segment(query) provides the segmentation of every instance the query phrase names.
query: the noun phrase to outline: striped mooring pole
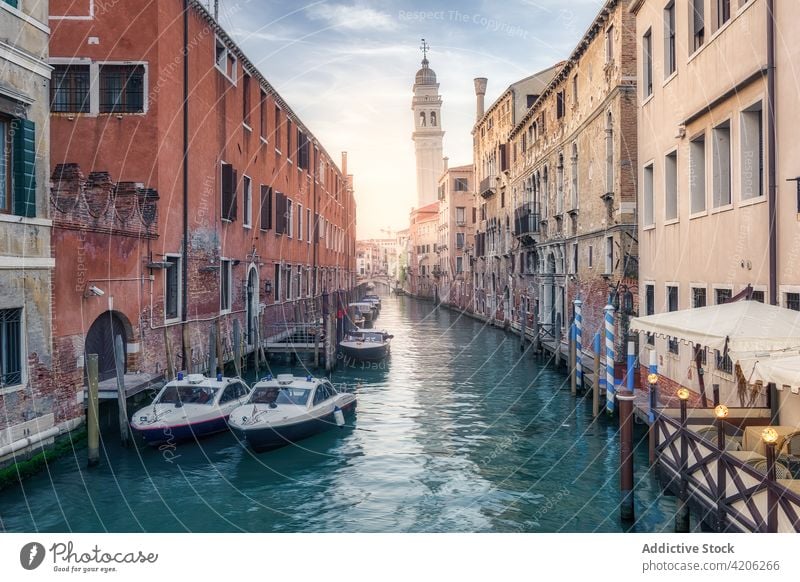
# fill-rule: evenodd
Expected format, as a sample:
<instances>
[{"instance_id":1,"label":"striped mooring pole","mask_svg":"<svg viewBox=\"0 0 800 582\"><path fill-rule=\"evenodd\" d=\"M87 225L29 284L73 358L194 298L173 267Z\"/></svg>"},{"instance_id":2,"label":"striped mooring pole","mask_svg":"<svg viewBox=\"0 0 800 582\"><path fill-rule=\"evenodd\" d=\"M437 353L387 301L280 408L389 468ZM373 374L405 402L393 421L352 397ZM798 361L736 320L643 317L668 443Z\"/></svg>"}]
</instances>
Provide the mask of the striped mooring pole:
<instances>
[{"instance_id":1,"label":"striped mooring pole","mask_svg":"<svg viewBox=\"0 0 800 582\"><path fill-rule=\"evenodd\" d=\"M614 321L614 307L608 303L604 309L606 359L606 393L607 399L606 404L606 408L609 413L613 414L615 407L614 359L615 352Z\"/></svg>"},{"instance_id":2,"label":"striped mooring pole","mask_svg":"<svg viewBox=\"0 0 800 582\"><path fill-rule=\"evenodd\" d=\"M579 299L574 300L575 324L575 364L576 386L577 393L580 394L583 392L583 378L582 355L582 301Z\"/></svg>"}]
</instances>

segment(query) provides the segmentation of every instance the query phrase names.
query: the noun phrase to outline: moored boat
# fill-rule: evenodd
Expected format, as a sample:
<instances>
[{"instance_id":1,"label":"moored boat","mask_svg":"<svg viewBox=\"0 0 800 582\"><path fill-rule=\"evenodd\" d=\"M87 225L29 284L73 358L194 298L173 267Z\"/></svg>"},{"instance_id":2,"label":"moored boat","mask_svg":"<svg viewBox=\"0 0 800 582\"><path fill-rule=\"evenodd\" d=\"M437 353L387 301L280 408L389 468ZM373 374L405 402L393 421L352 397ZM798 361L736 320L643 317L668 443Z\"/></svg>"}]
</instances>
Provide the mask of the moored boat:
<instances>
[{"instance_id":1,"label":"moored boat","mask_svg":"<svg viewBox=\"0 0 800 582\"><path fill-rule=\"evenodd\" d=\"M163 387L152 403L133 414L130 423L133 432L149 444L156 445L195 439L226 430L228 417L231 411L247 400L250 394L250 387L240 378L222 377L221 373L215 378L209 378L201 374L190 374L186 376L179 372L177 379L169 382Z\"/></svg>"},{"instance_id":2,"label":"moored boat","mask_svg":"<svg viewBox=\"0 0 800 582\"><path fill-rule=\"evenodd\" d=\"M278 448L344 424L344 414L356 408L356 396L351 392L340 392L326 379L279 374L275 379L270 375L255 384L250 397L246 403L232 411L229 421L229 425L238 438L257 452Z\"/></svg>"},{"instance_id":3,"label":"moored boat","mask_svg":"<svg viewBox=\"0 0 800 582\"><path fill-rule=\"evenodd\" d=\"M363 361L378 361L387 357L390 352L390 343L393 336L384 331L377 331L358 329L346 334L339 346L340 350L345 357Z\"/></svg>"},{"instance_id":4,"label":"moored boat","mask_svg":"<svg viewBox=\"0 0 800 582\"><path fill-rule=\"evenodd\" d=\"M365 327L370 327L376 316L377 311L374 306L370 303L366 302L357 302L349 304L350 307L354 307L363 318Z\"/></svg>"}]
</instances>

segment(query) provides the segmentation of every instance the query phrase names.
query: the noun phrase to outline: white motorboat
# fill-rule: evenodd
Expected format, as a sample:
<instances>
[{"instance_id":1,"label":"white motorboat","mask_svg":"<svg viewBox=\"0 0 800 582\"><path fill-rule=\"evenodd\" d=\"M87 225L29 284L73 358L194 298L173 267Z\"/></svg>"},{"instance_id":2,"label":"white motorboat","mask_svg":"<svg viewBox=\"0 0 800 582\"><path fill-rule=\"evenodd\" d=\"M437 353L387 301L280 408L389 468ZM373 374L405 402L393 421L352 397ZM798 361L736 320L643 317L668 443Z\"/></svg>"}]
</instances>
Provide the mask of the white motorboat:
<instances>
[{"instance_id":1,"label":"white motorboat","mask_svg":"<svg viewBox=\"0 0 800 582\"><path fill-rule=\"evenodd\" d=\"M346 357L362 361L378 361L387 357L390 352L390 344L393 336L385 331L376 331L364 329L357 329L353 331L348 332L340 343L339 348L342 353Z\"/></svg>"},{"instance_id":2,"label":"white motorboat","mask_svg":"<svg viewBox=\"0 0 800 582\"><path fill-rule=\"evenodd\" d=\"M255 384L249 400L231 412L229 426L241 441L246 442L255 452L278 448L335 427L344 425L344 414L356 408L356 396L351 392L338 392L326 378L299 377L288 374L280 374L274 378L270 375Z\"/></svg>"},{"instance_id":3,"label":"white motorboat","mask_svg":"<svg viewBox=\"0 0 800 582\"><path fill-rule=\"evenodd\" d=\"M367 302L357 302L348 304L350 307L354 307L363 318L365 327L369 327L376 318L377 310L371 303Z\"/></svg>"},{"instance_id":4,"label":"white motorboat","mask_svg":"<svg viewBox=\"0 0 800 582\"><path fill-rule=\"evenodd\" d=\"M227 419L232 410L247 401L251 391L249 386L239 378L224 377L220 374L215 378L209 378L201 374L188 374L178 373L177 379L169 382L163 387L152 403L133 414L130 424L133 431L151 445L194 439L225 430L227 426Z\"/></svg>"}]
</instances>

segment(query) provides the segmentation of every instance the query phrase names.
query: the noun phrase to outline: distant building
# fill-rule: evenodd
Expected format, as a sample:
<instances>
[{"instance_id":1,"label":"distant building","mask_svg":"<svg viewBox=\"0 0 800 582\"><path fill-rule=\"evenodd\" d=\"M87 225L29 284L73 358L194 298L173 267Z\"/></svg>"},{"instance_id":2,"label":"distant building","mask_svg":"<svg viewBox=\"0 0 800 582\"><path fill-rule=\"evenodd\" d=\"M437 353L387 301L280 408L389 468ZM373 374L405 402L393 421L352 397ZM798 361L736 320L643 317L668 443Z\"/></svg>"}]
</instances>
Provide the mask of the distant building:
<instances>
[{"instance_id":1,"label":"distant building","mask_svg":"<svg viewBox=\"0 0 800 582\"><path fill-rule=\"evenodd\" d=\"M729 2L691 1L666 4L645 0L631 2L637 30L639 126L638 149L640 279L639 298L643 315L724 303L752 285L753 299L800 311L800 277L797 254L800 237L800 202L795 178L800 175L800 149L795 131L800 121L800 102L797 89L798 44L795 31L800 17L799 2L776 2L771 14L767 0ZM652 349L657 354L664 390L673 391L681 384L699 393L698 366L705 369L703 376L708 396L711 384L719 384L722 403L734 406L748 405L751 395L758 406L766 403L766 390L751 392L725 354L700 352L669 338L642 337L644 362ZM777 393L782 424L796 424L799 418L784 418L783 411L798 410L789 403L798 397L786 390ZM775 41L773 54L768 50L770 35ZM769 224L772 214L776 217L773 229Z\"/></svg>"},{"instance_id":2,"label":"distant building","mask_svg":"<svg viewBox=\"0 0 800 582\"><path fill-rule=\"evenodd\" d=\"M439 200L438 239L437 243L438 269L433 270L438 287L441 301L464 309L472 306L471 257L474 250L474 235L476 219L474 174L472 165L447 168L439 180L438 196Z\"/></svg>"},{"instance_id":3,"label":"distant building","mask_svg":"<svg viewBox=\"0 0 800 582\"><path fill-rule=\"evenodd\" d=\"M438 201L424 207L412 210L410 216L409 239L410 252L405 289L411 294L420 297L434 299L438 291L434 275L434 267L438 266L436 252L436 247L438 235Z\"/></svg>"},{"instance_id":4,"label":"distant building","mask_svg":"<svg viewBox=\"0 0 800 582\"><path fill-rule=\"evenodd\" d=\"M435 73L429 66L427 55L427 46L423 38L423 55L422 65L416 74L413 89L412 109L413 113L414 130L412 137L415 147L417 178L417 207L426 206L437 201L437 181L443 170L443 137L441 113L442 99L438 92L439 85Z\"/></svg>"},{"instance_id":5,"label":"distant building","mask_svg":"<svg viewBox=\"0 0 800 582\"><path fill-rule=\"evenodd\" d=\"M474 292L474 308L476 312L491 319L510 319L514 284L512 254L515 244L512 228L512 220L515 202L510 184L511 154L509 140L510 133L521 119L524 113L536 100L551 81L560 66L554 66L510 85L485 112L483 106L487 82L485 78L474 79L477 102L477 118L473 131L473 161L475 172L478 214L475 249L476 263L473 276Z\"/></svg>"},{"instance_id":6,"label":"distant building","mask_svg":"<svg viewBox=\"0 0 800 582\"><path fill-rule=\"evenodd\" d=\"M50 174L49 90L52 68L47 62L49 37L47 2L7 2L0 2L0 155L0 450L12 445L15 453L0 454L0 466L31 451L24 438L39 445L52 442L54 433L73 428L83 420L83 392L75 386L60 382L60 363L53 356L53 332L58 323L53 316L51 308L54 261L52 253L52 227L48 187ZM69 285L73 288L80 284L83 275L81 262L77 260L69 263Z\"/></svg>"}]
</instances>

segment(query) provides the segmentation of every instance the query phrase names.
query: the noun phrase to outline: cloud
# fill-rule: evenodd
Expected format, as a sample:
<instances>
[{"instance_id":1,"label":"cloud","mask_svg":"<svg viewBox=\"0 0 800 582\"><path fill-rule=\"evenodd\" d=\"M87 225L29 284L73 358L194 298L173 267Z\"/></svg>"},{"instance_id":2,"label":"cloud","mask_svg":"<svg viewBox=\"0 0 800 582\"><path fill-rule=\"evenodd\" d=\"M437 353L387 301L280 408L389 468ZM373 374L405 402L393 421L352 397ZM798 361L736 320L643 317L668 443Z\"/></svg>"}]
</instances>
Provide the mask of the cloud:
<instances>
[{"instance_id":1,"label":"cloud","mask_svg":"<svg viewBox=\"0 0 800 582\"><path fill-rule=\"evenodd\" d=\"M352 5L317 4L306 9L305 13L310 20L321 20L327 22L329 26L347 30L354 30L389 31L397 28L397 22L388 14L368 7Z\"/></svg>"}]
</instances>

